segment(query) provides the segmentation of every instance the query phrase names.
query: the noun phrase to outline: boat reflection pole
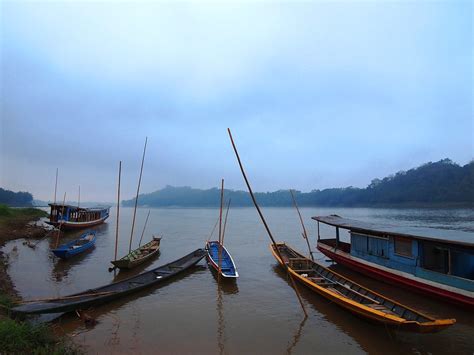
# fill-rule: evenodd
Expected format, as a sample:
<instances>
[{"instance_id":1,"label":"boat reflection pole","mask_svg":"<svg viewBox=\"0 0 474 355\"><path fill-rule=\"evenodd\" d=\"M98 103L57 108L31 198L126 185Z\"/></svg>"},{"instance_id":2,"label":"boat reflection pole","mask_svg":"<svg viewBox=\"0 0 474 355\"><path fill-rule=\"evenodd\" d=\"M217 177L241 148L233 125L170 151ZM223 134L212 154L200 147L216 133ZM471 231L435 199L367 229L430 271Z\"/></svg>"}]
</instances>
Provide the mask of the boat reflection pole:
<instances>
[{"instance_id":1,"label":"boat reflection pole","mask_svg":"<svg viewBox=\"0 0 474 355\"><path fill-rule=\"evenodd\" d=\"M132 221L132 225L130 238L129 247L129 254L131 251L132 241L136 215L137 205L140 187L144 162L146 149L147 143L147 136L146 138L143 153L140 172L139 179L135 201L134 212Z\"/></svg>"},{"instance_id":2,"label":"boat reflection pole","mask_svg":"<svg viewBox=\"0 0 474 355\"><path fill-rule=\"evenodd\" d=\"M246 175L233 139L230 129L228 127L228 132L238 163L252 200L255 207L260 217L268 235L271 240L276 253L281 261L282 266L285 268L291 281L296 294L306 319L307 313L296 284L292 275L280 252L276 243L268 226L264 217L257 203L250 185Z\"/></svg>"},{"instance_id":3,"label":"boat reflection pole","mask_svg":"<svg viewBox=\"0 0 474 355\"><path fill-rule=\"evenodd\" d=\"M223 246L224 244L224 239L226 228L228 213L230 208L231 200L230 198L227 205L227 207L226 212L224 220L224 224L222 233L222 237L221 240Z\"/></svg>"},{"instance_id":4,"label":"boat reflection pole","mask_svg":"<svg viewBox=\"0 0 474 355\"><path fill-rule=\"evenodd\" d=\"M304 223L300 212L295 198L293 190L290 189L290 191L292 198L294 206L296 209L299 216L300 221L303 229L303 237L306 241L311 259L314 261L313 253L312 253L309 242L308 237Z\"/></svg>"}]
</instances>

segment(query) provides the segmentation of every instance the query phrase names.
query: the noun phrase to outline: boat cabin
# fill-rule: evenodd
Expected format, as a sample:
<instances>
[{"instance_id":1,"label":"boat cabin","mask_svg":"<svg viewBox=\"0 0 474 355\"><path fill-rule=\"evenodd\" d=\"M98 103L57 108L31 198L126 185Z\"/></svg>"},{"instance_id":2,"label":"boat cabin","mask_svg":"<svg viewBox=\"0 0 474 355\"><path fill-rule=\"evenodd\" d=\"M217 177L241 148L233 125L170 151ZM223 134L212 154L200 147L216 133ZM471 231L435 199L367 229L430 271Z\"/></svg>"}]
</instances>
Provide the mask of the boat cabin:
<instances>
[{"instance_id":1,"label":"boat cabin","mask_svg":"<svg viewBox=\"0 0 474 355\"><path fill-rule=\"evenodd\" d=\"M349 254L344 258L348 260L360 260L412 275L416 277L469 291L474 291L474 235L464 232L408 227L383 226L344 218L334 215L313 218L318 222L318 247L322 252L329 247L335 252L340 251L340 255ZM320 223L335 227L335 238L322 239L320 235ZM350 243L341 241L340 234L340 229L346 230L349 234Z\"/></svg>"},{"instance_id":2,"label":"boat cabin","mask_svg":"<svg viewBox=\"0 0 474 355\"><path fill-rule=\"evenodd\" d=\"M97 221L104 221L107 217L108 219L110 207L103 207L85 208L76 206L53 203L48 205L51 207L50 214L50 224L56 225L61 223L62 224L69 224L73 223L82 224L88 224L93 223Z\"/></svg>"}]
</instances>

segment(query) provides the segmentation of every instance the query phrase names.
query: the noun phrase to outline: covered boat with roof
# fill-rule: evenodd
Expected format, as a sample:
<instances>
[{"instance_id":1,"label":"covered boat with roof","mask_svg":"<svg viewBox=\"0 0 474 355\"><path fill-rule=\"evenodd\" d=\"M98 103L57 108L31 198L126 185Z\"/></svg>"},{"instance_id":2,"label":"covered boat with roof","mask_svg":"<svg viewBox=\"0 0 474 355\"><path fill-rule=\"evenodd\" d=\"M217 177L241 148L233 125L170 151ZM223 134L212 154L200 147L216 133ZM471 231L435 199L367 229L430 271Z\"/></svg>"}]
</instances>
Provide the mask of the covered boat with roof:
<instances>
[{"instance_id":1,"label":"covered boat with roof","mask_svg":"<svg viewBox=\"0 0 474 355\"><path fill-rule=\"evenodd\" d=\"M345 218L335 215L311 217L318 222L318 238L317 249L333 260L354 270L389 283L399 285L418 292L474 309L474 234L458 231L437 230L429 228L401 227L363 222ZM335 227L336 234L334 238L321 238L321 232L320 223ZM349 232L350 243L341 241L340 228Z\"/></svg>"}]
</instances>

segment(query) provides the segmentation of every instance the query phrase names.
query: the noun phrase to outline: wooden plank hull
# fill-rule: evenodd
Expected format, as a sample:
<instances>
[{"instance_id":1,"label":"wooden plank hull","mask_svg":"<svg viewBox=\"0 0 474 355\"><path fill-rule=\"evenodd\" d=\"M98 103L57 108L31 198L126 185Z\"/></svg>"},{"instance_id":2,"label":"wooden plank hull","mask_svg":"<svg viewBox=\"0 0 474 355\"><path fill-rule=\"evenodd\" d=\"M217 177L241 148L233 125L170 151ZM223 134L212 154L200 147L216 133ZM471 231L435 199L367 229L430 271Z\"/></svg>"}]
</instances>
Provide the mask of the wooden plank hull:
<instances>
[{"instance_id":1,"label":"wooden plank hull","mask_svg":"<svg viewBox=\"0 0 474 355\"><path fill-rule=\"evenodd\" d=\"M130 253L122 258L111 262L115 266L122 270L125 269L130 269L135 267L145 262L158 254L160 249L160 244L161 238L153 238L150 242L134 250Z\"/></svg>"},{"instance_id":2,"label":"wooden plank hull","mask_svg":"<svg viewBox=\"0 0 474 355\"><path fill-rule=\"evenodd\" d=\"M52 250L55 255L63 259L68 259L74 256L84 252L94 247L96 240L96 234L93 232L88 232L84 234L79 238L69 243L62 245L57 248ZM84 240L89 236L93 237L89 240Z\"/></svg>"},{"instance_id":3,"label":"wooden plank hull","mask_svg":"<svg viewBox=\"0 0 474 355\"><path fill-rule=\"evenodd\" d=\"M47 223L56 227L62 226L61 227L62 230L75 230L87 228L95 226L104 223L108 216L97 220L85 222L66 222L68 221L62 222L63 223L57 222L48 221L45 223Z\"/></svg>"},{"instance_id":4,"label":"wooden plank hull","mask_svg":"<svg viewBox=\"0 0 474 355\"><path fill-rule=\"evenodd\" d=\"M413 291L419 292L435 298L453 303L470 309L474 308L474 298L449 290L441 284L437 285L433 282L428 283L414 276L410 277L400 272L381 267L373 263L365 263L357 260L357 258L351 256L350 253L340 250L335 251L334 248L319 242L317 248L326 256L338 263L368 276L391 284L395 284Z\"/></svg>"},{"instance_id":5,"label":"wooden plank hull","mask_svg":"<svg viewBox=\"0 0 474 355\"><path fill-rule=\"evenodd\" d=\"M207 253L206 258L211 269L218 273L223 277L229 279L234 279L239 277L234 261L225 246L222 246L221 264L221 268L219 268L219 254L218 256L219 242L217 241L208 241L206 244L206 249Z\"/></svg>"},{"instance_id":6,"label":"wooden plank hull","mask_svg":"<svg viewBox=\"0 0 474 355\"><path fill-rule=\"evenodd\" d=\"M163 282L189 269L198 263L206 254L205 249L198 249L185 256L172 262L154 269L115 283L82 292L54 299L42 301L25 303L12 309L12 313L20 317L30 314L35 314L65 312L71 312L77 309L85 309L91 306L95 306L136 292Z\"/></svg>"},{"instance_id":7,"label":"wooden plank hull","mask_svg":"<svg viewBox=\"0 0 474 355\"><path fill-rule=\"evenodd\" d=\"M404 330L425 333L439 331L455 323L455 319L435 319L376 293L359 285L327 268L312 261L284 244L277 244L282 257L287 258L284 262L279 258L272 244L271 247L272 253L280 265L287 264L290 272L296 280L315 292L354 314L371 321L389 326L393 326ZM299 260L302 264L306 265L306 269L290 267L292 261Z\"/></svg>"}]
</instances>

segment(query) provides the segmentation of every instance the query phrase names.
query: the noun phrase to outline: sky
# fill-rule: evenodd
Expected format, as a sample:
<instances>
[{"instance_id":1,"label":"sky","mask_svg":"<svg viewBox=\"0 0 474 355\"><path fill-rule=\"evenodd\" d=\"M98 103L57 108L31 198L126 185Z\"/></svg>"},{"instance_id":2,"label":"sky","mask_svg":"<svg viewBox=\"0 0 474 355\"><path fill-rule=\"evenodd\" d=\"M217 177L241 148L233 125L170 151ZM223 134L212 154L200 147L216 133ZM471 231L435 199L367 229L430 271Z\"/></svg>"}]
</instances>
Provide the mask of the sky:
<instances>
[{"instance_id":1,"label":"sky","mask_svg":"<svg viewBox=\"0 0 474 355\"><path fill-rule=\"evenodd\" d=\"M333 187L366 187L371 180L448 157L463 166L474 158L473 95L473 4L469 1L286 2L266 1L192 2L157 1L103 2L81 1L30 2L0 1L0 90L0 187L33 193L36 199L53 200L55 173L59 168L58 196L74 200L81 185L81 201L115 201L119 160L122 160L122 198L131 198L135 194L145 136L148 140L141 192L151 192L168 185L204 188L217 187L223 177L229 189L246 189L226 131L230 127L254 191L268 191L292 188L303 191Z\"/></svg>"}]
</instances>

